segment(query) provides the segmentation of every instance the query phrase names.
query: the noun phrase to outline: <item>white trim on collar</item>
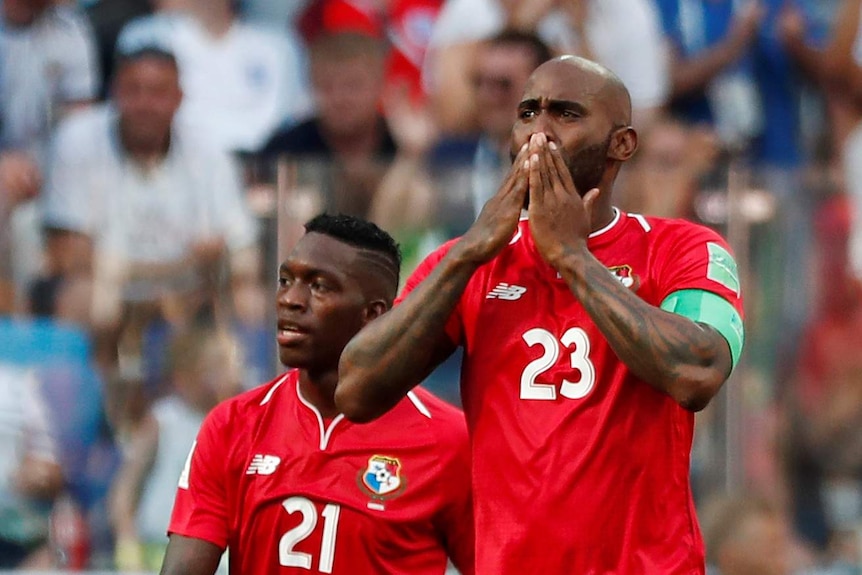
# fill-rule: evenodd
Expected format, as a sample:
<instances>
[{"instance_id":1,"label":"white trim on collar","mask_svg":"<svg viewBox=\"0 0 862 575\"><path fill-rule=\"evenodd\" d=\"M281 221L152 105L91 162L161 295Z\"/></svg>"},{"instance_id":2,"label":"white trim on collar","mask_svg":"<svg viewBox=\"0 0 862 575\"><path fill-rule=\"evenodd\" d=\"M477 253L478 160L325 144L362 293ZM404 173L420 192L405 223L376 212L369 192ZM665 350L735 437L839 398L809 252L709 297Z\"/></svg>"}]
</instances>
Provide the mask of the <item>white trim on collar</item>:
<instances>
[{"instance_id":1,"label":"white trim on collar","mask_svg":"<svg viewBox=\"0 0 862 575\"><path fill-rule=\"evenodd\" d=\"M318 409L304 398L301 392L298 378L297 377L296 388L296 392L300 402L313 412L317 419L320 435L319 450L325 451L331 438L332 433L337 424L345 418L344 414L338 414L330 423L328 427L324 428L324 421L322 416Z\"/></svg>"},{"instance_id":2,"label":"white trim on collar","mask_svg":"<svg viewBox=\"0 0 862 575\"><path fill-rule=\"evenodd\" d=\"M621 213L619 209L613 206L614 213L614 217L610 223L604 227L589 234L588 238L594 238L603 234L611 230L620 221L621 217Z\"/></svg>"}]
</instances>

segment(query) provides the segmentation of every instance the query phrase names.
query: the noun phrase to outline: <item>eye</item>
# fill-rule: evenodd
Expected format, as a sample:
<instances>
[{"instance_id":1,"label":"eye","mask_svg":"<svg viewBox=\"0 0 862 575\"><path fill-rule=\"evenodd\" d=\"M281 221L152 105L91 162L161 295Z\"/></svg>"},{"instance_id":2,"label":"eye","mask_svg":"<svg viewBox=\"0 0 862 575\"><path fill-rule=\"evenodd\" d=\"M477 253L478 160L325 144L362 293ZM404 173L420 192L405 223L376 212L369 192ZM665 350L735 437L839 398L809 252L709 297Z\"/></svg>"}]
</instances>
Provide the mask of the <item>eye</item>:
<instances>
[{"instance_id":1,"label":"eye","mask_svg":"<svg viewBox=\"0 0 862 575\"><path fill-rule=\"evenodd\" d=\"M311 282L310 287L312 291L316 293L323 294L328 293L332 288L325 282L319 279L316 279Z\"/></svg>"},{"instance_id":2,"label":"eye","mask_svg":"<svg viewBox=\"0 0 862 575\"><path fill-rule=\"evenodd\" d=\"M576 119L580 117L579 113L573 110L569 109L564 109L560 112L560 116L564 119Z\"/></svg>"},{"instance_id":3,"label":"eye","mask_svg":"<svg viewBox=\"0 0 862 575\"><path fill-rule=\"evenodd\" d=\"M284 288L289 287L293 279L287 276L280 275L277 280L279 288Z\"/></svg>"},{"instance_id":4,"label":"eye","mask_svg":"<svg viewBox=\"0 0 862 575\"><path fill-rule=\"evenodd\" d=\"M519 112L518 117L521 119L529 119L535 117L536 113L535 110L531 109L521 109Z\"/></svg>"}]
</instances>

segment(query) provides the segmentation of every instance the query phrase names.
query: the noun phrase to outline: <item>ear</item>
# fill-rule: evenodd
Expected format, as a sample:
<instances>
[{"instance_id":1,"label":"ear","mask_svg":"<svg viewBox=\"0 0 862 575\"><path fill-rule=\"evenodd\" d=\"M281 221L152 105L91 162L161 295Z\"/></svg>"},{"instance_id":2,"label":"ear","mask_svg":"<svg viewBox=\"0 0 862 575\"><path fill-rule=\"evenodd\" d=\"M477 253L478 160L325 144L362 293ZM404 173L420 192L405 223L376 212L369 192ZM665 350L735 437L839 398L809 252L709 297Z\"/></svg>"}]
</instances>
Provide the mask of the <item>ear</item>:
<instances>
[{"instance_id":1,"label":"ear","mask_svg":"<svg viewBox=\"0 0 862 575\"><path fill-rule=\"evenodd\" d=\"M611 142L608 151L608 157L610 159L622 162L626 161L632 157L637 149L638 143L637 132L630 126L625 126L615 130L611 138Z\"/></svg>"},{"instance_id":2,"label":"ear","mask_svg":"<svg viewBox=\"0 0 862 575\"><path fill-rule=\"evenodd\" d=\"M380 316L388 310L390 306L387 302L381 299L373 300L366 305L364 316L364 321L366 324Z\"/></svg>"}]
</instances>

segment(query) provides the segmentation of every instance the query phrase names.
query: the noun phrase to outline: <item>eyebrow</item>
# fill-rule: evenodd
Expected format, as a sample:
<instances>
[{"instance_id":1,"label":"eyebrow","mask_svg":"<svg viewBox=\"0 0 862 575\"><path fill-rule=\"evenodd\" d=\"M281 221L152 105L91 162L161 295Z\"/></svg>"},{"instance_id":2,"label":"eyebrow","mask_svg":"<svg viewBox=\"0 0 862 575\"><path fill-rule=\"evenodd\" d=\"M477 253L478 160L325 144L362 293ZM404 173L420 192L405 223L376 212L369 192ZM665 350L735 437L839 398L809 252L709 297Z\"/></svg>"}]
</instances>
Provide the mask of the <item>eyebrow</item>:
<instances>
[{"instance_id":1,"label":"eyebrow","mask_svg":"<svg viewBox=\"0 0 862 575\"><path fill-rule=\"evenodd\" d=\"M588 113L588 109L582 104L578 102L569 100L549 100L547 106L550 111L573 110L580 114L585 115ZM518 110L527 109L534 109L541 108L541 101L537 98L532 98L521 101L518 106Z\"/></svg>"}]
</instances>

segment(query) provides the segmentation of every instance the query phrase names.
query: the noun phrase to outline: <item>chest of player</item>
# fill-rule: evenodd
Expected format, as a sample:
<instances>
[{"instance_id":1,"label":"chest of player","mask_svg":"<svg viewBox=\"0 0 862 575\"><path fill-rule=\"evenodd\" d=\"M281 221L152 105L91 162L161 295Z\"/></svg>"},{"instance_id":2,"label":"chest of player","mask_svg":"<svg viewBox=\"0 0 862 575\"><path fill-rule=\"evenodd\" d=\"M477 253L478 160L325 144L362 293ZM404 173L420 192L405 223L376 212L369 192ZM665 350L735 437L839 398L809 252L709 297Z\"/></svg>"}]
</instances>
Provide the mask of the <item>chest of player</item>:
<instances>
[{"instance_id":1,"label":"chest of player","mask_svg":"<svg viewBox=\"0 0 862 575\"><path fill-rule=\"evenodd\" d=\"M557 339L565 348L583 340L597 353L604 340L594 322L557 271L541 259L531 244L525 241L524 245L512 246L471 281L469 295L462 303L465 342L468 352L480 352L486 350L504 358L507 351L533 346L548 338ZM660 288L651 268L646 248L635 245L623 252L602 246L593 252L615 279L624 287L651 304L658 305Z\"/></svg>"},{"instance_id":2,"label":"chest of player","mask_svg":"<svg viewBox=\"0 0 862 575\"><path fill-rule=\"evenodd\" d=\"M433 479L439 472L439 458L433 443L422 434L410 435L410 426L406 426L404 437L395 442L395 430L377 429L385 420L361 427L342 419L330 424L321 435L316 421L308 414L299 412L297 419L264 425L246 453L235 455L237 477L232 510L233 537L239 548L260 548L265 540L289 563L293 553L323 553L324 566L335 542L346 548L372 544L384 537L410 537L431 547L438 546L434 520L445 500Z\"/></svg>"}]
</instances>

